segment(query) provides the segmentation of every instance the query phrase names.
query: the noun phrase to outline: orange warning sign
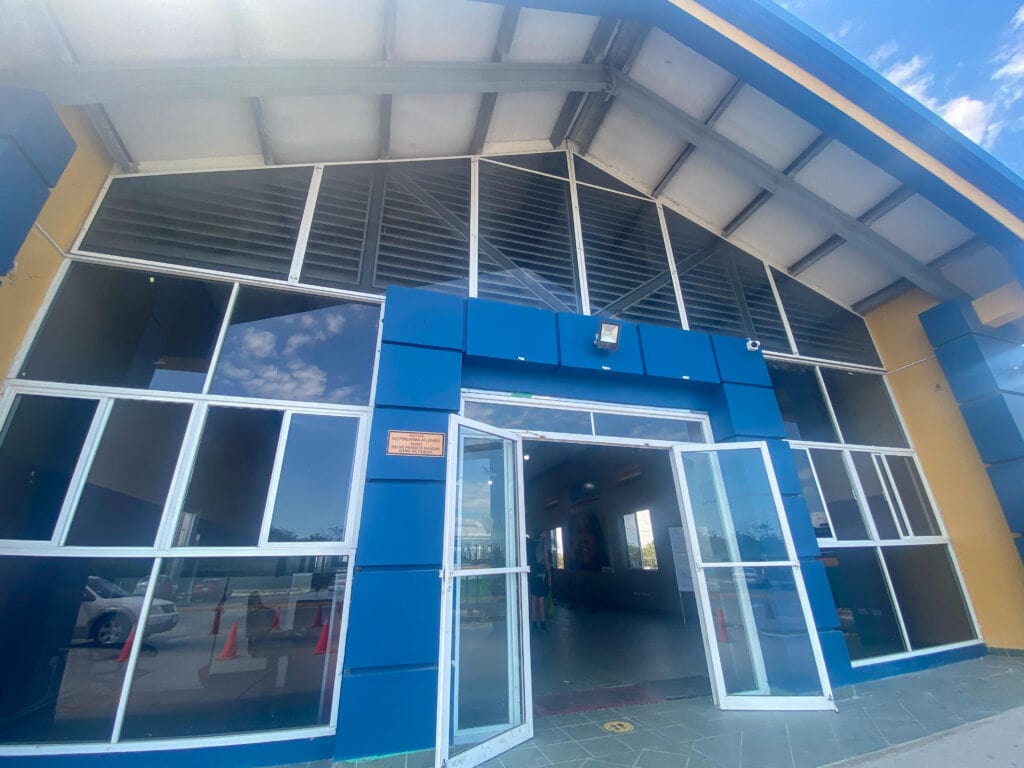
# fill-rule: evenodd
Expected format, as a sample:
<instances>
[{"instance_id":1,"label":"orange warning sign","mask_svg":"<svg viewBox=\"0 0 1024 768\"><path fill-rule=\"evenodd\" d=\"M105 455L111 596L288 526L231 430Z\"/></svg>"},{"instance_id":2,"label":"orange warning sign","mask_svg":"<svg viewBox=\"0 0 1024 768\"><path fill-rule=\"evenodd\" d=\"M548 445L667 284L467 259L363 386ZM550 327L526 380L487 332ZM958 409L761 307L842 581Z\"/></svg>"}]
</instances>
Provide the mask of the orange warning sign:
<instances>
[{"instance_id":1,"label":"orange warning sign","mask_svg":"<svg viewBox=\"0 0 1024 768\"><path fill-rule=\"evenodd\" d=\"M430 457L443 457L445 449L445 433L403 431L389 430L387 444L387 455L396 455Z\"/></svg>"}]
</instances>

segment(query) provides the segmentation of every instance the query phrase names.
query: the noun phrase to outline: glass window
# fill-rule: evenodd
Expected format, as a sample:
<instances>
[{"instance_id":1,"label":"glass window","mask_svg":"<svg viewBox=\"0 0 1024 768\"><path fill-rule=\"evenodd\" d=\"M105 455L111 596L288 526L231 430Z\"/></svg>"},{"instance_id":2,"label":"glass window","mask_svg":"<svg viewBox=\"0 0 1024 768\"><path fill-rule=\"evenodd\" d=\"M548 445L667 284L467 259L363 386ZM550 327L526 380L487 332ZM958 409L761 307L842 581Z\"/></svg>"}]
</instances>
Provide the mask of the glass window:
<instances>
[{"instance_id":1,"label":"glass window","mask_svg":"<svg viewBox=\"0 0 1024 768\"><path fill-rule=\"evenodd\" d=\"M818 538L835 538L831 527L823 500L817 484L807 449L794 448L792 453L802 487L803 496L807 504L812 525Z\"/></svg>"},{"instance_id":2,"label":"glass window","mask_svg":"<svg viewBox=\"0 0 1024 768\"><path fill-rule=\"evenodd\" d=\"M82 491L66 541L68 545L91 546L152 546L161 518L167 494L191 411L191 407L185 404L122 400L114 403Z\"/></svg>"},{"instance_id":3,"label":"glass window","mask_svg":"<svg viewBox=\"0 0 1024 768\"><path fill-rule=\"evenodd\" d=\"M898 447L908 447L893 404L881 376L826 368L821 369L828 394L846 443Z\"/></svg>"},{"instance_id":4,"label":"glass window","mask_svg":"<svg viewBox=\"0 0 1024 768\"><path fill-rule=\"evenodd\" d=\"M822 493L826 503L836 538L844 540L869 538L852 483L841 451L811 449L810 454Z\"/></svg>"},{"instance_id":5,"label":"glass window","mask_svg":"<svg viewBox=\"0 0 1024 768\"><path fill-rule=\"evenodd\" d=\"M503 428L542 432L549 432L592 435L592 429L590 413L586 411L565 410L550 408L475 402L466 402L464 412L466 417Z\"/></svg>"},{"instance_id":6,"label":"glass window","mask_svg":"<svg viewBox=\"0 0 1024 768\"><path fill-rule=\"evenodd\" d=\"M331 299L297 293L244 287L240 289L211 386L211 393L248 397L366 405L369 401L380 313L379 305Z\"/></svg>"},{"instance_id":7,"label":"glass window","mask_svg":"<svg viewBox=\"0 0 1024 768\"><path fill-rule=\"evenodd\" d=\"M127 701L121 740L199 736L313 726L330 722L345 590L347 557L304 557L165 559L159 577L168 581L181 609L181 621L157 635L151 621L139 642L143 643Z\"/></svg>"},{"instance_id":8,"label":"glass window","mask_svg":"<svg viewBox=\"0 0 1024 768\"><path fill-rule=\"evenodd\" d=\"M775 393L786 429L786 435L788 439L820 442L838 442L838 438L825 402L814 367L769 360L768 367Z\"/></svg>"},{"instance_id":9,"label":"glass window","mask_svg":"<svg viewBox=\"0 0 1024 768\"><path fill-rule=\"evenodd\" d=\"M551 563L553 568L565 569L565 553L563 533L563 528L559 526L550 531L549 536Z\"/></svg>"},{"instance_id":10,"label":"glass window","mask_svg":"<svg viewBox=\"0 0 1024 768\"><path fill-rule=\"evenodd\" d=\"M3 681L3 696L0 705L0 744L109 741L127 664L118 661L140 614L143 601L139 588L151 573L152 559L120 559L0 557L0 613L7 619L0 624L0 677ZM180 619L173 602L157 600L147 626L155 638L174 629Z\"/></svg>"},{"instance_id":11,"label":"glass window","mask_svg":"<svg viewBox=\"0 0 1024 768\"><path fill-rule=\"evenodd\" d=\"M348 506L359 424L356 418L332 417L293 413L290 419L284 456L279 478L269 536L271 542L340 541L344 539L348 514Z\"/></svg>"},{"instance_id":12,"label":"glass window","mask_svg":"<svg viewBox=\"0 0 1024 768\"><path fill-rule=\"evenodd\" d=\"M516 543L515 520L516 476L512 441L480 432L467 427L461 427L459 440L460 476L455 535L455 565L457 569L514 567L519 555Z\"/></svg>"},{"instance_id":13,"label":"glass window","mask_svg":"<svg viewBox=\"0 0 1024 768\"><path fill-rule=\"evenodd\" d=\"M595 434L600 435L657 440L668 440L682 442L706 442L701 424L697 421L618 414L594 413Z\"/></svg>"},{"instance_id":14,"label":"glass window","mask_svg":"<svg viewBox=\"0 0 1024 768\"><path fill-rule=\"evenodd\" d=\"M822 550L821 556L837 609L841 628L852 660L903 652L907 650L901 634L895 610L874 547L844 549Z\"/></svg>"},{"instance_id":15,"label":"glass window","mask_svg":"<svg viewBox=\"0 0 1024 768\"><path fill-rule=\"evenodd\" d=\"M882 550L905 625L912 649L919 649L976 639L976 635L958 579L946 545L886 547Z\"/></svg>"},{"instance_id":16,"label":"glass window","mask_svg":"<svg viewBox=\"0 0 1024 768\"><path fill-rule=\"evenodd\" d=\"M625 515L623 519L625 532L627 564L629 568L647 570L658 570L658 563L655 548L653 530L651 520L650 511L645 509Z\"/></svg>"},{"instance_id":17,"label":"glass window","mask_svg":"<svg viewBox=\"0 0 1024 768\"><path fill-rule=\"evenodd\" d=\"M893 514L893 510L886 496L873 456L868 453L852 452L851 456L877 532L880 539L900 539L901 533Z\"/></svg>"},{"instance_id":18,"label":"glass window","mask_svg":"<svg viewBox=\"0 0 1024 768\"><path fill-rule=\"evenodd\" d=\"M182 511L176 541L177 546L255 546L258 542L278 440L282 417L279 411L214 406L209 408Z\"/></svg>"},{"instance_id":19,"label":"glass window","mask_svg":"<svg viewBox=\"0 0 1024 768\"><path fill-rule=\"evenodd\" d=\"M98 405L95 400L22 395L16 395L0 439L0 497L4 498L0 518L0 539L50 540L61 509L86 436Z\"/></svg>"},{"instance_id":20,"label":"glass window","mask_svg":"<svg viewBox=\"0 0 1024 768\"><path fill-rule=\"evenodd\" d=\"M942 533L914 460L907 456L887 456L883 459L888 465L895 483L899 498L915 536L940 536Z\"/></svg>"},{"instance_id":21,"label":"glass window","mask_svg":"<svg viewBox=\"0 0 1024 768\"><path fill-rule=\"evenodd\" d=\"M229 285L74 262L66 276L19 375L24 378L149 389L200 392L204 384L230 292Z\"/></svg>"}]
</instances>

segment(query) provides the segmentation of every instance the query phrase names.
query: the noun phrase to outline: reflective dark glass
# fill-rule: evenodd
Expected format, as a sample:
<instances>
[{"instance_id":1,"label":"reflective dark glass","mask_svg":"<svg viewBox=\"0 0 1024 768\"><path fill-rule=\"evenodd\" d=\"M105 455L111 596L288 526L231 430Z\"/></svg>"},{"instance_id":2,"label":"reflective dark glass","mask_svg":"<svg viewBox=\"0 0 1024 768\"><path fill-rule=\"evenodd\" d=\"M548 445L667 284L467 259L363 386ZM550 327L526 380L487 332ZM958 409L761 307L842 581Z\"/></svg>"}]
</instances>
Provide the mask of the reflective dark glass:
<instances>
[{"instance_id":1,"label":"reflective dark glass","mask_svg":"<svg viewBox=\"0 0 1024 768\"><path fill-rule=\"evenodd\" d=\"M465 406L465 416L498 427L544 432L553 432L592 435L590 412L582 411L476 402L467 402Z\"/></svg>"},{"instance_id":2,"label":"reflective dark glass","mask_svg":"<svg viewBox=\"0 0 1024 768\"><path fill-rule=\"evenodd\" d=\"M793 448L793 456L812 524L817 538L834 538L834 533L831 528L826 512L824 502L817 486L807 450L800 448Z\"/></svg>"},{"instance_id":3,"label":"reflective dark glass","mask_svg":"<svg viewBox=\"0 0 1024 768\"><path fill-rule=\"evenodd\" d=\"M192 408L186 404L120 400L114 404L92 463L66 541L68 545L89 546L152 546L161 518L167 494Z\"/></svg>"},{"instance_id":4,"label":"reflective dark glass","mask_svg":"<svg viewBox=\"0 0 1024 768\"><path fill-rule=\"evenodd\" d=\"M838 442L838 438L825 402L814 367L769 360L768 366L772 383L786 429L786 435L788 439L818 442Z\"/></svg>"},{"instance_id":5,"label":"reflective dark glass","mask_svg":"<svg viewBox=\"0 0 1024 768\"><path fill-rule=\"evenodd\" d=\"M706 442L701 424L695 421L620 414L594 413L595 434L599 435L658 440L669 440L679 442Z\"/></svg>"},{"instance_id":6,"label":"reflective dark glass","mask_svg":"<svg viewBox=\"0 0 1024 768\"><path fill-rule=\"evenodd\" d=\"M0 539L49 540L52 535L97 404L95 400L22 395L16 395L0 439L0 535Z\"/></svg>"},{"instance_id":7,"label":"reflective dark glass","mask_svg":"<svg viewBox=\"0 0 1024 768\"><path fill-rule=\"evenodd\" d=\"M197 392L202 390L230 292L229 285L74 262L64 280L19 376L25 378L149 389Z\"/></svg>"},{"instance_id":8,"label":"reflective dark glass","mask_svg":"<svg viewBox=\"0 0 1024 768\"><path fill-rule=\"evenodd\" d=\"M910 523L913 535L920 536L936 536L943 535L914 460L907 456L886 456L885 460L891 470L898 494Z\"/></svg>"},{"instance_id":9,"label":"reflective dark glass","mask_svg":"<svg viewBox=\"0 0 1024 768\"><path fill-rule=\"evenodd\" d=\"M822 375L845 443L899 447L909 447L901 427L892 401L880 375L821 368Z\"/></svg>"},{"instance_id":10,"label":"reflective dark glass","mask_svg":"<svg viewBox=\"0 0 1024 768\"><path fill-rule=\"evenodd\" d=\"M369 400L380 313L379 305L287 292L242 287L237 298L211 386L211 393L248 397L366 405Z\"/></svg>"},{"instance_id":11,"label":"reflective dark glass","mask_svg":"<svg viewBox=\"0 0 1024 768\"><path fill-rule=\"evenodd\" d=\"M853 540L869 538L852 483L841 451L811 449L810 454L833 526L836 539Z\"/></svg>"},{"instance_id":12,"label":"reflective dark glass","mask_svg":"<svg viewBox=\"0 0 1024 768\"><path fill-rule=\"evenodd\" d=\"M883 486L871 454L859 452L852 452L851 456L876 529L880 538L885 539L900 539L900 531L897 527L892 508L887 500Z\"/></svg>"}]
</instances>

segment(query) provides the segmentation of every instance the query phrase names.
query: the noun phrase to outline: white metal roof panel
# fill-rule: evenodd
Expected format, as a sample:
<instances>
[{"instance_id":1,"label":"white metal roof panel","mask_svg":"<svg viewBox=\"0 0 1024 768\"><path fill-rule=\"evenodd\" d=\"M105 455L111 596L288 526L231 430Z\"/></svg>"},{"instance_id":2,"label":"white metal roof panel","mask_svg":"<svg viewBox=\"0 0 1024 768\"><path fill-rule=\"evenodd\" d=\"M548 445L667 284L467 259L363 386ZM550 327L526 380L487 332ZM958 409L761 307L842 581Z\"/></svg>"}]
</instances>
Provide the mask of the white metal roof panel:
<instances>
[{"instance_id":1,"label":"white metal roof panel","mask_svg":"<svg viewBox=\"0 0 1024 768\"><path fill-rule=\"evenodd\" d=\"M275 160L280 163L295 163L376 159L379 149L380 99L372 96L316 96L312 97L286 97L262 99L262 107L267 135ZM331 131L322 130L325 125L333 126Z\"/></svg>"},{"instance_id":2,"label":"white metal roof panel","mask_svg":"<svg viewBox=\"0 0 1024 768\"><path fill-rule=\"evenodd\" d=\"M825 258L820 260L801 273L800 279L828 294L840 302L851 306L899 279L899 275L875 262L860 250L849 244L843 244Z\"/></svg>"},{"instance_id":3,"label":"white metal roof panel","mask_svg":"<svg viewBox=\"0 0 1024 768\"><path fill-rule=\"evenodd\" d=\"M797 181L850 216L859 217L898 188L900 182L860 156L840 142L832 140L825 149L794 177Z\"/></svg>"},{"instance_id":4,"label":"white metal roof panel","mask_svg":"<svg viewBox=\"0 0 1024 768\"><path fill-rule=\"evenodd\" d=\"M581 63L599 20L599 17L532 9L522 9L508 56L508 61L558 63Z\"/></svg>"},{"instance_id":5,"label":"white metal roof panel","mask_svg":"<svg viewBox=\"0 0 1024 768\"><path fill-rule=\"evenodd\" d=\"M664 190L663 196L690 212L700 221L714 231L720 232L761 190L731 168L720 163L711 156L698 149L689 156L682 168ZM672 160L667 160L665 171Z\"/></svg>"},{"instance_id":6,"label":"white metal roof panel","mask_svg":"<svg viewBox=\"0 0 1024 768\"><path fill-rule=\"evenodd\" d=\"M393 98L391 134L391 156L398 158L411 158L465 154L471 140L481 97L474 95L450 94L446 95L397 95Z\"/></svg>"},{"instance_id":7,"label":"white metal roof panel","mask_svg":"<svg viewBox=\"0 0 1024 768\"><path fill-rule=\"evenodd\" d=\"M400 60L419 61L488 61L492 57L502 12L501 5L484 2L466 2L462 0L398 0L395 49L395 57Z\"/></svg>"},{"instance_id":8,"label":"white metal roof panel","mask_svg":"<svg viewBox=\"0 0 1024 768\"><path fill-rule=\"evenodd\" d=\"M872 226L875 230L920 261L927 263L938 257L972 237L972 232L919 195L915 195L881 218Z\"/></svg>"},{"instance_id":9,"label":"white metal roof panel","mask_svg":"<svg viewBox=\"0 0 1024 768\"><path fill-rule=\"evenodd\" d=\"M498 95L487 138L487 145L536 141L548 141L558 115L567 95L550 92L528 93L503 93Z\"/></svg>"},{"instance_id":10,"label":"white metal roof panel","mask_svg":"<svg viewBox=\"0 0 1024 768\"><path fill-rule=\"evenodd\" d=\"M735 233L734 240L753 252L762 256L775 265L788 267L831 236L833 232L823 226L799 209L777 198L772 198L747 220Z\"/></svg>"},{"instance_id":11,"label":"white metal roof panel","mask_svg":"<svg viewBox=\"0 0 1024 768\"><path fill-rule=\"evenodd\" d=\"M589 154L605 165L617 171L618 175L628 179L641 190L649 193L662 178L668 166L679 154L687 143L677 135L642 117L629 107L619 102L613 102L590 148Z\"/></svg>"},{"instance_id":12,"label":"white metal roof panel","mask_svg":"<svg viewBox=\"0 0 1024 768\"><path fill-rule=\"evenodd\" d=\"M240 25L248 55L252 57L295 59L327 59L351 61L380 60L384 54L384 13L382 4L363 0L290 0L283 2L272 0L237 0L239 4Z\"/></svg>"},{"instance_id":13,"label":"white metal roof panel","mask_svg":"<svg viewBox=\"0 0 1024 768\"><path fill-rule=\"evenodd\" d=\"M1012 267L1003 254L991 247L987 247L974 254L956 260L941 269L943 275L971 296L978 297L1018 279Z\"/></svg>"},{"instance_id":14,"label":"white metal roof panel","mask_svg":"<svg viewBox=\"0 0 1024 768\"><path fill-rule=\"evenodd\" d=\"M654 29L648 35L629 73L632 78L696 118L704 119L712 112L735 81L736 77L658 29Z\"/></svg>"},{"instance_id":15,"label":"white metal roof panel","mask_svg":"<svg viewBox=\"0 0 1024 768\"><path fill-rule=\"evenodd\" d=\"M748 85L742 88L714 125L716 131L779 170L785 169L819 134L818 130L753 87Z\"/></svg>"}]
</instances>

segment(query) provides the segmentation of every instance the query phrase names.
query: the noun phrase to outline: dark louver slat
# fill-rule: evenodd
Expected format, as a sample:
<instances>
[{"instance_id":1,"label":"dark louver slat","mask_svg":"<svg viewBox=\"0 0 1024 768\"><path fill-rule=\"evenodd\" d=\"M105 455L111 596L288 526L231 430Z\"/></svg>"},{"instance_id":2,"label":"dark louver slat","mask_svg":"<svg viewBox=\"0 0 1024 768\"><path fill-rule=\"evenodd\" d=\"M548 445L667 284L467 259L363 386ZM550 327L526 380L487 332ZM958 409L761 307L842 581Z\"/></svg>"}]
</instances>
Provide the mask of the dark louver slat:
<instances>
[{"instance_id":1,"label":"dark louver slat","mask_svg":"<svg viewBox=\"0 0 1024 768\"><path fill-rule=\"evenodd\" d=\"M328 167L324 170L302 269L302 282L318 285L341 287L355 287L359 285L360 268L367 229L367 218L374 168L369 165Z\"/></svg>"}]
</instances>

